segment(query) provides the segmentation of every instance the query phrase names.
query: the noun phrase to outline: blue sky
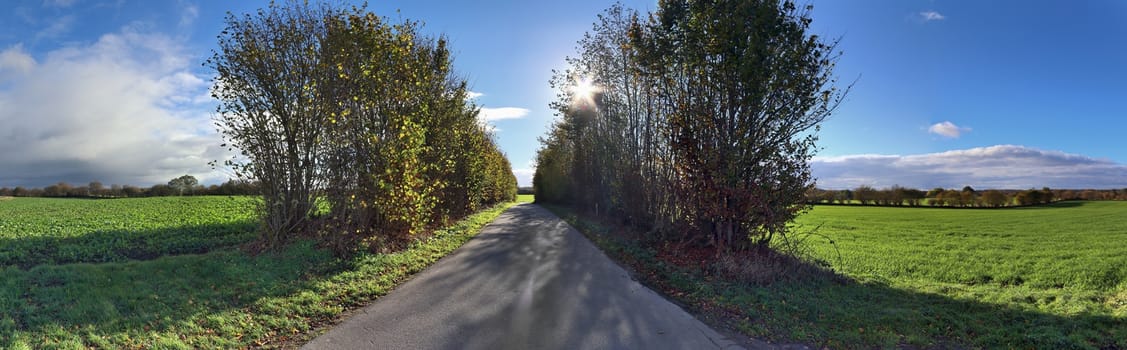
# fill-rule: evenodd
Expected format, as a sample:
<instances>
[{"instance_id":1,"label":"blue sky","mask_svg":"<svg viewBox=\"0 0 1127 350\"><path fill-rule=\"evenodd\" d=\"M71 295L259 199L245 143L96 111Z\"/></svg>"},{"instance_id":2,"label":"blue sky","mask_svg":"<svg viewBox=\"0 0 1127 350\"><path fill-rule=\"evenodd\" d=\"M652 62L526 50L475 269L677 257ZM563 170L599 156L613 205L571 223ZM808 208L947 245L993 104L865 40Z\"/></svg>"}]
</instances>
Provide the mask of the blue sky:
<instances>
[{"instance_id":1,"label":"blue sky","mask_svg":"<svg viewBox=\"0 0 1127 350\"><path fill-rule=\"evenodd\" d=\"M822 127L819 156L811 164L821 187L844 188L865 184L875 186L1014 188L1049 186L1059 188L1127 188L1127 151L1123 139L1127 126L1123 105L1127 98L1127 1L1079 2L815 1L813 32L828 38L842 37L839 48L845 52L835 69L843 82L857 81L843 106ZM224 156L210 119L214 104L206 95L212 73L200 64L209 56L226 12L249 12L266 5L265 1L50 0L5 2L8 12L0 14L0 186L41 186L57 182L152 185L188 172L208 184L225 180L226 173L212 171L207 162ZM530 183L537 141L554 117L547 106L555 93L546 85L553 69L563 69L563 60L609 1L425 1L376 1L368 8L380 15L422 20L427 32L451 38L457 70L469 81L512 164L523 186ZM652 11L657 1L624 1L626 7Z\"/></svg>"}]
</instances>

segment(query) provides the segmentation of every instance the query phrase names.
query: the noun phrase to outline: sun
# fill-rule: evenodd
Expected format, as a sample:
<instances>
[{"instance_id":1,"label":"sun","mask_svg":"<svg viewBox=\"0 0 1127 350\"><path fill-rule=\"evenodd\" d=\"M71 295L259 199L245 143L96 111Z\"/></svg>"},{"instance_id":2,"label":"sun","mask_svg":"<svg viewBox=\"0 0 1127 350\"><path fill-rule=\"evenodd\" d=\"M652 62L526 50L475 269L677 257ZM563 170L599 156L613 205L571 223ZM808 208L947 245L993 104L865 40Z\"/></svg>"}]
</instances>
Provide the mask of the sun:
<instances>
[{"instance_id":1,"label":"sun","mask_svg":"<svg viewBox=\"0 0 1127 350\"><path fill-rule=\"evenodd\" d=\"M595 107L595 95L600 92L600 88L588 77L577 77L571 88L572 107L577 107L582 109Z\"/></svg>"}]
</instances>

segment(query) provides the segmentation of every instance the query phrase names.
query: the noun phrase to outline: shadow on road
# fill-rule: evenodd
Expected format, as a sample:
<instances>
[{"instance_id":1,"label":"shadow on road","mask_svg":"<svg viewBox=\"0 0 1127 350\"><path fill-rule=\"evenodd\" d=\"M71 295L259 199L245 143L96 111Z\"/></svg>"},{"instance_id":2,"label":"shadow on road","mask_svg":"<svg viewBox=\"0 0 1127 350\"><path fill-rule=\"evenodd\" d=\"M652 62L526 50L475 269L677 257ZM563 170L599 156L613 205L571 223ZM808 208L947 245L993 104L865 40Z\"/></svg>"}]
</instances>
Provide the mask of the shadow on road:
<instances>
[{"instance_id":1,"label":"shadow on road","mask_svg":"<svg viewBox=\"0 0 1127 350\"><path fill-rule=\"evenodd\" d=\"M406 348L473 349L678 349L720 348L719 335L655 293L632 280L626 272L612 262L580 234L548 211L533 204L521 204L510 209L464 246L364 311L362 326L376 342L373 346L390 345Z\"/></svg>"}]
</instances>

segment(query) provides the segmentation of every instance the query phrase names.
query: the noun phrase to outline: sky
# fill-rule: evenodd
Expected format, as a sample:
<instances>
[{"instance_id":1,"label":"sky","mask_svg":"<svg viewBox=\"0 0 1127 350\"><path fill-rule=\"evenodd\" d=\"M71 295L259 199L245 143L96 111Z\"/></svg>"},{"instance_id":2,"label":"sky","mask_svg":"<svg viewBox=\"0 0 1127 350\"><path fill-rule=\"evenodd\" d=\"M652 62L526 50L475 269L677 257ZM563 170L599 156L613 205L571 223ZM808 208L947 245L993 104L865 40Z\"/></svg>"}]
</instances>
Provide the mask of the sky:
<instances>
[{"instance_id":1,"label":"sky","mask_svg":"<svg viewBox=\"0 0 1127 350\"><path fill-rule=\"evenodd\" d=\"M873 186L1009 188L1127 188L1127 119L1124 111L1127 89L1127 1L1096 0L1081 2L1025 1L847 1L815 0L811 33L838 40L842 54L835 69L842 86L853 83L845 102L821 127L818 153L810 165L820 187L834 189ZM224 14L252 12L268 1L8 0L0 18L0 187L40 187L59 182L152 185L189 173L209 185L227 180L229 172L212 169L207 162L227 158L212 121L215 103L207 94L214 73L204 66L224 25ZM538 140L556 116L548 105L556 93L547 85L553 69L562 69L575 44L611 1L444 1L372 1L368 9L382 16L423 21L425 33L447 36L453 49L456 69L468 81L485 120L496 128L498 143L508 156L521 185L530 186ZM624 5L644 12L656 9L657 0L623 1Z\"/></svg>"}]
</instances>

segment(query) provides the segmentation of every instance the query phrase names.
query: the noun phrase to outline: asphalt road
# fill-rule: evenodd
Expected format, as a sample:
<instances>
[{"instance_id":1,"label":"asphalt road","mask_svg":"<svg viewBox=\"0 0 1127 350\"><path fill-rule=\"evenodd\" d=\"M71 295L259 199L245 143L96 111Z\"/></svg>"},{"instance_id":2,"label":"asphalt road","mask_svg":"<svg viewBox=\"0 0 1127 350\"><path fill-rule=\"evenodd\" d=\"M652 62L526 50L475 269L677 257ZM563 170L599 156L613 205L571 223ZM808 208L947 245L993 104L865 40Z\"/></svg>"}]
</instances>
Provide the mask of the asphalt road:
<instances>
[{"instance_id":1,"label":"asphalt road","mask_svg":"<svg viewBox=\"0 0 1127 350\"><path fill-rule=\"evenodd\" d=\"M532 204L521 204L506 211L468 243L323 335L306 344L302 349L736 349L740 347L654 292L635 281L578 232L547 210Z\"/></svg>"}]
</instances>

